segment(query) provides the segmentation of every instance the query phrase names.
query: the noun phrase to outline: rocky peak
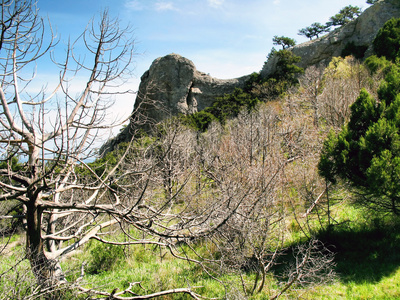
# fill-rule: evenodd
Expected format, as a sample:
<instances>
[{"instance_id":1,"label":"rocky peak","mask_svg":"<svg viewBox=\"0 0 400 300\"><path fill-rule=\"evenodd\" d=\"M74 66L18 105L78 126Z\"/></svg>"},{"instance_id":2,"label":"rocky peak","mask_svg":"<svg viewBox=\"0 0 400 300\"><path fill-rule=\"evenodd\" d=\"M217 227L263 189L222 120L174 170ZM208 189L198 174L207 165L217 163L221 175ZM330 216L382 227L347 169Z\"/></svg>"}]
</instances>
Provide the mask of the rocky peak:
<instances>
[{"instance_id":1,"label":"rocky peak","mask_svg":"<svg viewBox=\"0 0 400 300\"><path fill-rule=\"evenodd\" d=\"M114 148L115 145L121 142L128 141L132 136L132 128L141 128L148 132L151 128L151 124L155 124L167 118L180 114L186 115L200 111L213 104L216 98L233 92L235 88L243 88L248 75L240 78L224 80L215 78L197 70L193 62L188 59L174 53L155 59L147 72L142 75L136 100L134 106L134 114L128 127L113 140L108 143L103 150L107 151Z\"/></svg>"},{"instance_id":2,"label":"rocky peak","mask_svg":"<svg viewBox=\"0 0 400 300\"><path fill-rule=\"evenodd\" d=\"M142 75L138 95L135 104L135 109L147 102L151 102L155 109L153 109L147 105L147 116L157 122L172 115L193 113L202 110L210 105L215 101L215 97L221 96L226 93L230 93L237 87L242 87L247 77L225 80L214 78L202 72L198 71L192 61L177 54L170 54L163 57L157 58L146 72Z\"/></svg>"}]
</instances>

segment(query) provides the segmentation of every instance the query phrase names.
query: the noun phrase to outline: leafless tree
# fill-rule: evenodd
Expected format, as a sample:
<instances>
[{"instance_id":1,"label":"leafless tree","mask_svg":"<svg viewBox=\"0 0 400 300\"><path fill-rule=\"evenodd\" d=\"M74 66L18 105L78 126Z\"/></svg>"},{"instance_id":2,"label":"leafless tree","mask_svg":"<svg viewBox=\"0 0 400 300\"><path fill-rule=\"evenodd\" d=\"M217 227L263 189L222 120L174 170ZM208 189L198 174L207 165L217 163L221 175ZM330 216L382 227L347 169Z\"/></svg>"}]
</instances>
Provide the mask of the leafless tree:
<instances>
[{"instance_id":1,"label":"leafless tree","mask_svg":"<svg viewBox=\"0 0 400 300\"><path fill-rule=\"evenodd\" d=\"M304 103L308 103L313 111L314 125L318 127L320 120L320 109L321 103L319 103L319 95L321 94L323 86L323 76L324 66L312 66L307 68L302 76L300 76L299 81L300 83L302 96L304 95L305 99Z\"/></svg>"},{"instance_id":2,"label":"leafless tree","mask_svg":"<svg viewBox=\"0 0 400 300\"><path fill-rule=\"evenodd\" d=\"M300 245L294 250L293 254L294 260L287 269L286 272L287 281L279 292L270 299L273 300L277 299L286 292L293 286L303 287L308 286L314 286L323 283L329 283L334 281L336 277L333 270L334 262L334 253L325 247L322 243L317 240L312 239L306 244Z\"/></svg>"},{"instance_id":3,"label":"leafless tree","mask_svg":"<svg viewBox=\"0 0 400 300\"><path fill-rule=\"evenodd\" d=\"M319 97L318 101L320 106L320 115L327 125L336 128L340 128L344 123L348 121L350 114L350 106L357 98L361 89L364 88L370 89L370 77L368 72L365 68L359 61L352 57L348 57L344 59L340 58L334 58L330 64L325 70L324 75L324 83L323 90Z\"/></svg>"},{"instance_id":4,"label":"leafless tree","mask_svg":"<svg viewBox=\"0 0 400 300\"><path fill-rule=\"evenodd\" d=\"M245 296L261 292L266 286L267 274L275 265L283 250L283 246L288 235L288 222L291 212L288 198L284 196L291 182L296 179L290 177L293 173L292 168L302 164L302 159L306 160L314 143L309 142L315 137L310 137L303 118L292 119L290 114L286 114L282 104L268 103L263 104L251 113L244 111L234 120L229 121L223 129L215 123L202 138L197 150L203 170L203 181L206 177L213 186L212 201L208 202L211 210L207 215L211 217L209 222L223 221L209 237L211 244L210 248L218 249L218 264L213 265L222 273L242 274L244 270L257 274L253 282L247 282L244 278L237 284L237 290L241 289Z\"/></svg>"}]
</instances>

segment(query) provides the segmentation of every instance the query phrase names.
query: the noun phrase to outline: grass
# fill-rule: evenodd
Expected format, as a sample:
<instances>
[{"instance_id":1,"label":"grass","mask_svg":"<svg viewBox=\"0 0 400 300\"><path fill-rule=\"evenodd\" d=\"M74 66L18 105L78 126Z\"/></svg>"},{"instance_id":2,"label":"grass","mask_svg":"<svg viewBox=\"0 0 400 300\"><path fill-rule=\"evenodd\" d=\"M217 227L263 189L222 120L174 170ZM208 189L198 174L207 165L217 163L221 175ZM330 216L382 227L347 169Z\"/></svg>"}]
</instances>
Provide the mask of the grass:
<instances>
[{"instance_id":1,"label":"grass","mask_svg":"<svg viewBox=\"0 0 400 300\"><path fill-rule=\"evenodd\" d=\"M10 239L7 237L0 240L3 245L8 242L14 244L11 245L12 249L5 249L0 256L0 299L18 299L17 295L30 294L33 286L32 284L35 280L30 268L29 262L24 259L24 245L18 241L17 234Z\"/></svg>"},{"instance_id":2,"label":"grass","mask_svg":"<svg viewBox=\"0 0 400 300\"><path fill-rule=\"evenodd\" d=\"M400 270L397 270L389 276L385 277L378 281L348 281L344 282L340 279L336 284L321 286L309 291L303 295L303 299L369 299L400 299Z\"/></svg>"},{"instance_id":3,"label":"grass","mask_svg":"<svg viewBox=\"0 0 400 300\"><path fill-rule=\"evenodd\" d=\"M88 262L88 272L85 277L85 282L96 283L84 285L88 288L101 289L111 292L116 287L120 290L128 288L130 283L135 282L142 283L134 286L133 291L138 294L151 293L181 287L201 287L194 290L199 293L204 293L209 297L223 297L225 290L223 286L205 274L197 264L189 264L184 261L174 259L167 251L160 252L159 248L147 246L138 246L125 249L124 260L119 259L120 255L120 250L115 250L115 254L107 250L107 246L94 242L88 245L85 250L79 256L64 262L64 267L70 268L69 280L74 280L79 274L78 270L83 260ZM99 264L98 254L92 255L100 251L105 254L108 258L105 265ZM190 299L183 295L175 295L173 299ZM113 255L115 259L112 263ZM92 269L95 266L97 270Z\"/></svg>"},{"instance_id":4,"label":"grass","mask_svg":"<svg viewBox=\"0 0 400 300\"><path fill-rule=\"evenodd\" d=\"M335 253L335 271L338 277L335 282L315 287L293 289L280 299L400 299L400 220L375 216L344 203L332 206L332 215L335 221L331 227L326 226L327 221L325 216L320 215L321 224L314 223L315 228L319 228L316 237ZM79 276L79 270L83 261L87 262L87 271L84 281L88 283L86 287L111 291L116 287L120 290L127 288L131 282L142 282L134 287L134 291L139 294L150 293L162 290L188 286L197 287L195 291L209 298L223 298L227 295L231 298L243 297L242 281L250 290L256 274L242 272L242 279L239 274L223 275L218 277L222 284L209 276L197 265L174 259L169 253L150 246L145 246L117 249L91 241L80 254L61 263L67 272L69 279L74 280ZM279 288L279 270L269 275L262 293L247 297L251 300L267 299L274 295ZM0 272L4 272L7 267L17 262L23 253L23 244L18 243L10 256L0 256ZM9 290L15 277L1 277L0 282L0 291ZM292 244L303 241L298 233L299 228L292 226L294 230ZM22 273L29 271L29 263L25 260L16 268ZM163 299L190 299L184 294L166 297ZM11 240L16 241L21 237L14 236ZM202 251L201 245L197 251Z\"/></svg>"},{"instance_id":5,"label":"grass","mask_svg":"<svg viewBox=\"0 0 400 300\"><path fill-rule=\"evenodd\" d=\"M323 294L334 295L336 290L342 291L336 296L342 296L346 299L400 299L400 224L398 220L391 220L382 224L371 222L374 224L361 224L356 228L351 228L344 226L337 226L334 230L321 233L319 237L323 242L336 252L335 260L336 262L336 271L338 275L338 285L329 290L329 293L324 292Z\"/></svg>"},{"instance_id":6,"label":"grass","mask_svg":"<svg viewBox=\"0 0 400 300\"><path fill-rule=\"evenodd\" d=\"M302 299L400 299L400 219L394 217L380 216L373 212L351 206L349 203L343 202L333 206L332 215L335 221L331 221L332 226L327 226L326 215L320 219L324 222L315 236L335 253L335 259L337 278L336 282L311 289L302 294Z\"/></svg>"}]
</instances>

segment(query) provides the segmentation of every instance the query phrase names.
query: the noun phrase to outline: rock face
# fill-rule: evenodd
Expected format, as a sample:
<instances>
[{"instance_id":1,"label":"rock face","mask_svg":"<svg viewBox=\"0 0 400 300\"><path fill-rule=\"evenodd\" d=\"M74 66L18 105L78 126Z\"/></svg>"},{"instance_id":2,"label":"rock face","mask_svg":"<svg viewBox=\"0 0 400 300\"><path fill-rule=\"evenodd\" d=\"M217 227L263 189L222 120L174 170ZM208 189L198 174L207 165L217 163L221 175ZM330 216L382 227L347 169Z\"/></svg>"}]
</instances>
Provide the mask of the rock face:
<instances>
[{"instance_id":1,"label":"rock face","mask_svg":"<svg viewBox=\"0 0 400 300\"><path fill-rule=\"evenodd\" d=\"M177 54L170 54L163 57L157 58L146 72L142 75L138 93L134 107L134 112L140 115L141 120L146 119L146 124L154 124L172 116L180 114L191 114L202 110L207 107L212 105L216 97L233 92L235 88L242 88L248 76L244 76L240 78L224 80L214 78L202 72L198 71L192 61ZM149 130L148 125L144 125L144 129Z\"/></svg>"},{"instance_id":2,"label":"rock face","mask_svg":"<svg viewBox=\"0 0 400 300\"><path fill-rule=\"evenodd\" d=\"M344 48L350 43L354 43L355 46L367 46L366 57L373 53L372 43L376 35L385 22L394 17L399 19L400 15L400 0L381 0L367 9L355 20L341 27L318 39L297 45L290 49L294 54L302 58L298 66L305 68L309 66L321 63L328 64L332 57L340 56ZM274 72L276 65L276 57L272 56L265 64L260 74L265 77Z\"/></svg>"},{"instance_id":3,"label":"rock face","mask_svg":"<svg viewBox=\"0 0 400 300\"><path fill-rule=\"evenodd\" d=\"M190 114L202 110L210 105L214 102L216 97L232 92L237 87L243 87L246 77L226 80L217 79L198 71L192 61L177 54L169 54L154 61L148 70L142 75L139 90L134 109L144 104L147 106L146 114L151 119L157 122L167 117L179 114ZM146 105L149 100L152 105ZM154 109L150 108L154 105Z\"/></svg>"},{"instance_id":4,"label":"rock face","mask_svg":"<svg viewBox=\"0 0 400 300\"><path fill-rule=\"evenodd\" d=\"M214 78L202 72L198 71L192 61L177 54L170 54L163 57L157 58L146 72L142 75L138 93L135 103L130 125L125 128L114 140L110 141L103 147L103 151L107 151L114 148L115 145L121 142L129 141L132 136L132 128L139 128L149 131L151 126L150 124L155 124L167 118L180 114L187 115L204 109L209 106L211 106L217 97L233 92L235 88L243 88L246 80L249 76L244 76L239 78L224 80Z\"/></svg>"}]
</instances>

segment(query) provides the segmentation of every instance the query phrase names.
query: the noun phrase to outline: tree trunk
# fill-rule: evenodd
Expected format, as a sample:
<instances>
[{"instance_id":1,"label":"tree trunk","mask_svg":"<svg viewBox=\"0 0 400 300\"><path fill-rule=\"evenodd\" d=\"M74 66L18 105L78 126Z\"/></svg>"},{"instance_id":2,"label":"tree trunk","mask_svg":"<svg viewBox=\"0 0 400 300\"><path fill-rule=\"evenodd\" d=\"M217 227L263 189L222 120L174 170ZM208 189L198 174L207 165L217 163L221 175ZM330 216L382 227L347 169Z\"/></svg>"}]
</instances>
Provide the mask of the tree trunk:
<instances>
[{"instance_id":1,"label":"tree trunk","mask_svg":"<svg viewBox=\"0 0 400 300\"><path fill-rule=\"evenodd\" d=\"M37 199L32 197L27 205L26 222L27 220L26 237L26 247L27 259L29 259L31 267L38 284L47 287L59 282L62 277L58 275L61 273L57 261L48 259L46 256L44 249L44 242L41 233L41 226L43 209L37 203Z\"/></svg>"}]
</instances>

